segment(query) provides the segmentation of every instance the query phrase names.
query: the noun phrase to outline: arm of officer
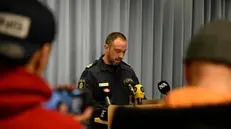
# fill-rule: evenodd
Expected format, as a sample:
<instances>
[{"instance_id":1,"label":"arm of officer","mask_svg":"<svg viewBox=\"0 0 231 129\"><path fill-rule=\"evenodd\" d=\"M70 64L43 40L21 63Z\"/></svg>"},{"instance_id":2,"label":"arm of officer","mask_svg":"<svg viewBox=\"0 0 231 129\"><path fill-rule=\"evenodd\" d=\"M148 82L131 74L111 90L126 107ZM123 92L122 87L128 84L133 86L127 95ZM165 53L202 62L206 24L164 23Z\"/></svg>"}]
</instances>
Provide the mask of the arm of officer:
<instances>
[{"instance_id":1,"label":"arm of officer","mask_svg":"<svg viewBox=\"0 0 231 129\"><path fill-rule=\"evenodd\" d=\"M97 103L93 96L95 91L97 81L96 80L93 76L91 72L87 69L85 69L82 74L78 83L78 88L82 88L91 95L87 96L89 97L88 102L88 104L94 107L95 108L99 108L102 106L98 103Z\"/></svg>"}]
</instances>

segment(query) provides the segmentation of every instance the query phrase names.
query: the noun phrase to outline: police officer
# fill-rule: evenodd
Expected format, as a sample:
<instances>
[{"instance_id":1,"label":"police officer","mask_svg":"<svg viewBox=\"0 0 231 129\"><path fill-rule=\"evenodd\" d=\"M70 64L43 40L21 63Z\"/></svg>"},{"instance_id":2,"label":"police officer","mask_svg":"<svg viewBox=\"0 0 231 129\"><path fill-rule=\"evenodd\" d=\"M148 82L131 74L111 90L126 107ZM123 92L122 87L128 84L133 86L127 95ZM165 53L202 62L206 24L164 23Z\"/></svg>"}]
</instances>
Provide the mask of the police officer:
<instances>
[{"instance_id":1,"label":"police officer","mask_svg":"<svg viewBox=\"0 0 231 129\"><path fill-rule=\"evenodd\" d=\"M112 104L121 105L125 105L129 104L129 100L130 92L128 87L124 85L124 80L128 79L132 79L134 83L135 84L139 84L138 78L132 68L126 63L122 61L127 50L127 40L125 36L121 33L117 32L113 32L107 36L106 41L104 45L105 53L99 59L88 65L82 74L79 81L78 88L83 88L89 91L93 94L92 95L90 102L95 108L99 108L105 105L105 96L109 96L111 98L111 102ZM111 92L111 94L105 94L105 91L108 91L108 88Z\"/></svg>"}]
</instances>

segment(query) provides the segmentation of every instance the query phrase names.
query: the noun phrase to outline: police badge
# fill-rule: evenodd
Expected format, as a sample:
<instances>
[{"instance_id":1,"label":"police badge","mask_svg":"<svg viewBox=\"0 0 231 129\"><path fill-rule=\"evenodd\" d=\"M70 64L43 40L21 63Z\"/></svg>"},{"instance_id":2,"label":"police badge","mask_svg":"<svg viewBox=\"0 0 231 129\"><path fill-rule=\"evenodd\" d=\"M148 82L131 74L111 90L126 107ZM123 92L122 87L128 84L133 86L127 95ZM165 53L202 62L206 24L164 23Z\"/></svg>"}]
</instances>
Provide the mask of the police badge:
<instances>
[{"instance_id":1,"label":"police badge","mask_svg":"<svg viewBox=\"0 0 231 129\"><path fill-rule=\"evenodd\" d=\"M78 88L80 89L85 88L85 80L81 79L80 79L78 83Z\"/></svg>"}]
</instances>

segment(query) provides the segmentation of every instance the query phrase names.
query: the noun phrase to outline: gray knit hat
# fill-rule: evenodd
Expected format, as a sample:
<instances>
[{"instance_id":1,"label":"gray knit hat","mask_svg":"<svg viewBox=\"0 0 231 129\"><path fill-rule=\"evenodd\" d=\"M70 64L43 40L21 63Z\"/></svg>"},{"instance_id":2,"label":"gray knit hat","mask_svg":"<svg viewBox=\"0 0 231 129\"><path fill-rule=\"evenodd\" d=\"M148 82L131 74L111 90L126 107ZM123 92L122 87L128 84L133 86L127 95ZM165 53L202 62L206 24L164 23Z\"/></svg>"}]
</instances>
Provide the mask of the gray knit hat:
<instances>
[{"instance_id":1,"label":"gray knit hat","mask_svg":"<svg viewBox=\"0 0 231 129\"><path fill-rule=\"evenodd\" d=\"M225 63L223 64L231 65L231 22L227 20L218 20L205 24L204 24L197 34L193 36L190 42L189 46L187 50L186 56L184 59L185 62L196 60L204 60L214 62Z\"/></svg>"}]
</instances>

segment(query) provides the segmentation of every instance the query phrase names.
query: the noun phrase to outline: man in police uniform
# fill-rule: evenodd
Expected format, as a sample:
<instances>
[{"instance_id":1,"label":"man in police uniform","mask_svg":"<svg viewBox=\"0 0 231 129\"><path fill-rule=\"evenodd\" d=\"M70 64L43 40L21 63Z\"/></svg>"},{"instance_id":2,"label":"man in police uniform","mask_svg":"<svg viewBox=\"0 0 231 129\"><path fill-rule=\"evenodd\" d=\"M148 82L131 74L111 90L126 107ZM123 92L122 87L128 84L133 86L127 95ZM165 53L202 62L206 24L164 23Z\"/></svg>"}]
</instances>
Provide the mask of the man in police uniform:
<instances>
[{"instance_id":1,"label":"man in police uniform","mask_svg":"<svg viewBox=\"0 0 231 129\"><path fill-rule=\"evenodd\" d=\"M121 33L117 32L112 32L114 33L109 34L104 45L105 53L99 59L88 65L82 74L79 81L78 88L83 88L88 91L92 92L92 96L90 102L95 108L100 108L105 105L105 97L108 96L111 98L111 102L112 104L121 105L125 105L129 104L129 100L130 92L128 86L124 86L124 80L128 79L132 79L134 83L134 85L139 83L138 79L135 73L131 67L129 65L122 61L127 50L127 40L125 36ZM110 93L107 92L110 91Z\"/></svg>"}]
</instances>

